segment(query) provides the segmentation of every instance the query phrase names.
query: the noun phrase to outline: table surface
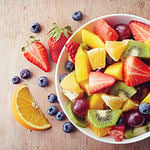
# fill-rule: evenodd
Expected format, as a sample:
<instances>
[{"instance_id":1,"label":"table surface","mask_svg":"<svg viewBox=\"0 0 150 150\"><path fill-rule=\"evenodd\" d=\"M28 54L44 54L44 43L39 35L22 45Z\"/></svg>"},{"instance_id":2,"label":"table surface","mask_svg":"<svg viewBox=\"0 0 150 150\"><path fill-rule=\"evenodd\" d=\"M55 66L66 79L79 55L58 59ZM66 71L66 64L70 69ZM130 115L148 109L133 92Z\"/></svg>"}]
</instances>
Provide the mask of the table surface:
<instances>
[{"instance_id":1,"label":"table surface","mask_svg":"<svg viewBox=\"0 0 150 150\"><path fill-rule=\"evenodd\" d=\"M47 98L48 94L53 92L55 93L54 79L55 69L55 64L50 59L51 68L51 72L47 73L42 72L41 70L35 67L24 59L22 52L20 50L24 43L31 33L29 28L31 23L37 21L42 25L42 31L36 35L45 45L48 50L47 41L47 34L53 22L57 22L61 26L71 24L73 31L74 31L83 24L96 17L108 14L117 13L125 13L138 15L148 19L150 19L150 0L84 0L80 1L74 0L27 0L29 1L21 0L0 0L0 69L0 138L0 149L3 150L49 150L47 149L58 150L62 149L65 150L93 150L97 149L108 150L143 150L141 149L148 150L150 146L150 138L137 143L125 145L115 145L102 143L94 140L82 134L81 132L77 131L72 134L65 134L62 130L62 126L63 122L56 121L55 117L48 116L46 112L49 105ZM31 90L35 98L42 110L46 115L49 121L52 125L52 128L46 131L30 131L20 126L13 118L11 109L12 95L17 86L11 83L11 77L14 75L19 75L20 69L27 68L31 70L32 74L32 78L21 82L27 84ZM37 82L38 76L44 75L48 77L50 81L49 87L43 88L38 87ZM74 22L71 17L72 13L77 10L81 10L84 14L83 20L78 22Z\"/></svg>"}]
</instances>

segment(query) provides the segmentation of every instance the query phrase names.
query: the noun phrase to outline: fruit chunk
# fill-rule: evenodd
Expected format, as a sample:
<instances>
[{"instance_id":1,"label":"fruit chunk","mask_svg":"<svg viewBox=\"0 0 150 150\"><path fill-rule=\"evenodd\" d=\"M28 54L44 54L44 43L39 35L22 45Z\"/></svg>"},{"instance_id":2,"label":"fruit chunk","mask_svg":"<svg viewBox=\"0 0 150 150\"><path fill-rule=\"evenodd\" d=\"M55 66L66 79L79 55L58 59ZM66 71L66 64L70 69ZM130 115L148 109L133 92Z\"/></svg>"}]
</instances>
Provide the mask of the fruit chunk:
<instances>
[{"instance_id":1,"label":"fruit chunk","mask_svg":"<svg viewBox=\"0 0 150 150\"><path fill-rule=\"evenodd\" d=\"M124 59L128 56L136 56L142 58L150 58L150 51L147 45L143 43L137 42L139 41L129 40L126 48L124 52L125 53L123 53L121 58Z\"/></svg>"},{"instance_id":2,"label":"fruit chunk","mask_svg":"<svg viewBox=\"0 0 150 150\"><path fill-rule=\"evenodd\" d=\"M69 101L66 106L65 108L67 113L67 114L71 120L73 122L78 126L84 128L88 127L88 122L82 119L77 118L75 114L73 113L72 108L72 103L73 102Z\"/></svg>"},{"instance_id":3,"label":"fruit chunk","mask_svg":"<svg viewBox=\"0 0 150 150\"><path fill-rule=\"evenodd\" d=\"M101 97L101 93L98 93L94 94L90 97L89 102L89 109L96 109L103 110L105 108L105 104L102 98Z\"/></svg>"},{"instance_id":4,"label":"fruit chunk","mask_svg":"<svg viewBox=\"0 0 150 150\"><path fill-rule=\"evenodd\" d=\"M93 70L97 69L98 68L105 68L106 62L106 53L104 48L93 48L95 49L91 49L91 50L87 52L90 63Z\"/></svg>"},{"instance_id":5,"label":"fruit chunk","mask_svg":"<svg viewBox=\"0 0 150 150\"><path fill-rule=\"evenodd\" d=\"M126 48L126 43L121 41L106 41L105 46L106 50L109 55L114 61L118 61L120 58L122 54Z\"/></svg>"},{"instance_id":6,"label":"fruit chunk","mask_svg":"<svg viewBox=\"0 0 150 150\"><path fill-rule=\"evenodd\" d=\"M129 22L129 26L133 35L135 40L138 41L143 42L149 39L150 39L150 25L148 25L138 21L133 20Z\"/></svg>"},{"instance_id":7,"label":"fruit chunk","mask_svg":"<svg viewBox=\"0 0 150 150\"><path fill-rule=\"evenodd\" d=\"M83 89L89 97L91 94L90 95L89 84L89 80L86 80L79 83L79 84L82 90Z\"/></svg>"},{"instance_id":8,"label":"fruit chunk","mask_svg":"<svg viewBox=\"0 0 150 150\"><path fill-rule=\"evenodd\" d=\"M109 107L113 110L115 110L120 109L125 101L125 99L121 97L117 96L108 95L106 94L102 94L101 97L108 107Z\"/></svg>"},{"instance_id":9,"label":"fruit chunk","mask_svg":"<svg viewBox=\"0 0 150 150\"><path fill-rule=\"evenodd\" d=\"M104 44L102 40L96 35L93 33L87 30L84 29L81 31L82 35L82 42L86 43L89 47L94 48L104 48Z\"/></svg>"},{"instance_id":10,"label":"fruit chunk","mask_svg":"<svg viewBox=\"0 0 150 150\"><path fill-rule=\"evenodd\" d=\"M107 74L111 75L116 78L116 79L121 80L123 79L122 75L123 63L122 62L118 62L118 63L113 64L107 67L104 73Z\"/></svg>"},{"instance_id":11,"label":"fruit chunk","mask_svg":"<svg viewBox=\"0 0 150 150\"><path fill-rule=\"evenodd\" d=\"M45 117L43 113L41 111L39 107L36 103L29 90L27 86L25 85L21 85L21 86L17 88L13 96L12 109L14 116L19 123L25 127L31 130L44 130L50 128L51 125L50 125L48 121Z\"/></svg>"},{"instance_id":12,"label":"fruit chunk","mask_svg":"<svg viewBox=\"0 0 150 150\"><path fill-rule=\"evenodd\" d=\"M116 125L117 122L122 112L122 110L88 110L88 119L90 122L91 123L97 128L104 128Z\"/></svg>"},{"instance_id":13,"label":"fruit chunk","mask_svg":"<svg viewBox=\"0 0 150 150\"><path fill-rule=\"evenodd\" d=\"M146 64L140 60L140 59L133 56L128 56L124 63L124 80L127 86L134 86L138 85L147 81L150 81L150 67Z\"/></svg>"},{"instance_id":14,"label":"fruit chunk","mask_svg":"<svg viewBox=\"0 0 150 150\"><path fill-rule=\"evenodd\" d=\"M69 99L73 101L74 100L78 98L82 98L84 94L84 92L80 87L76 79L75 72L72 72L66 76L65 77L61 82L60 85L62 89L63 94L69 98Z\"/></svg>"},{"instance_id":15,"label":"fruit chunk","mask_svg":"<svg viewBox=\"0 0 150 150\"><path fill-rule=\"evenodd\" d=\"M90 93L93 94L99 92L101 90L111 86L115 83L116 80L112 76L104 74L105 73L97 72L90 72L89 77L89 81Z\"/></svg>"},{"instance_id":16,"label":"fruit chunk","mask_svg":"<svg viewBox=\"0 0 150 150\"><path fill-rule=\"evenodd\" d=\"M116 41L118 38L118 34L117 33L105 20L101 19L102 20L97 21L96 26L95 24L93 31L94 29L94 33L98 35L104 42L107 41Z\"/></svg>"},{"instance_id":17,"label":"fruit chunk","mask_svg":"<svg viewBox=\"0 0 150 150\"><path fill-rule=\"evenodd\" d=\"M147 96L142 100L142 103L149 103L150 105L150 91Z\"/></svg>"},{"instance_id":18,"label":"fruit chunk","mask_svg":"<svg viewBox=\"0 0 150 150\"><path fill-rule=\"evenodd\" d=\"M75 57L75 70L77 81L79 82L87 80L89 78L90 66L89 60L87 54L85 50L80 46L77 51L77 53Z\"/></svg>"},{"instance_id":19,"label":"fruit chunk","mask_svg":"<svg viewBox=\"0 0 150 150\"><path fill-rule=\"evenodd\" d=\"M116 84L112 86L109 93L112 95L114 95L122 97L127 98L127 99L132 97L137 91L134 87L130 87L128 86L123 82L117 82Z\"/></svg>"},{"instance_id":20,"label":"fruit chunk","mask_svg":"<svg viewBox=\"0 0 150 150\"><path fill-rule=\"evenodd\" d=\"M149 39L144 42L149 48L150 50L150 39Z\"/></svg>"}]
</instances>

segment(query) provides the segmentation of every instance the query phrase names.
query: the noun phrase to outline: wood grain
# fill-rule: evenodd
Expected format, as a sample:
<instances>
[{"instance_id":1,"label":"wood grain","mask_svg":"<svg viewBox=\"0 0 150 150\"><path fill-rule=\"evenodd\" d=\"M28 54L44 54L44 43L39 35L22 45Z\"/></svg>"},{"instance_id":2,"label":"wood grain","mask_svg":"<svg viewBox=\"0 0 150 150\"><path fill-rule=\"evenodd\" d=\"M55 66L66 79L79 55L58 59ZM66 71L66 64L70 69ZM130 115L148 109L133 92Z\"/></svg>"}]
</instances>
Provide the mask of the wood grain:
<instances>
[{"instance_id":1,"label":"wood grain","mask_svg":"<svg viewBox=\"0 0 150 150\"><path fill-rule=\"evenodd\" d=\"M70 24L74 31L83 24L96 17L103 15L115 13L126 13L138 15L150 19L150 0L84 0L80 1L74 0L27 0L0 0L0 149L3 150L49 150L47 149L56 150L92 150L100 149L105 150L148 150L150 146L150 138L134 144L124 145L114 145L98 142L88 137L77 131L73 134L64 134L62 131L62 126L63 122L56 121L54 117L48 116L46 112L48 106L50 105L47 101L47 97L49 93L53 92L55 93L54 79L55 69L55 64L50 61L52 71L49 73L45 73L32 65L25 60L20 49L24 44L25 40L31 35L29 28L30 24L35 21L39 22L42 26L42 32L35 35L44 43L47 48L47 33L53 22L57 22L61 26ZM11 77L14 75L19 75L20 69L27 68L31 70L32 74L32 78L21 82L27 84L31 90L35 98L38 102L42 110L47 116L52 125L52 128L43 132L30 131L21 127L14 119L11 112L11 98L16 86L11 84ZM37 86L37 78L42 75L46 75L50 81L50 86L43 89ZM71 17L72 12L76 10L81 10L84 14L84 19L79 22L74 22Z\"/></svg>"}]
</instances>

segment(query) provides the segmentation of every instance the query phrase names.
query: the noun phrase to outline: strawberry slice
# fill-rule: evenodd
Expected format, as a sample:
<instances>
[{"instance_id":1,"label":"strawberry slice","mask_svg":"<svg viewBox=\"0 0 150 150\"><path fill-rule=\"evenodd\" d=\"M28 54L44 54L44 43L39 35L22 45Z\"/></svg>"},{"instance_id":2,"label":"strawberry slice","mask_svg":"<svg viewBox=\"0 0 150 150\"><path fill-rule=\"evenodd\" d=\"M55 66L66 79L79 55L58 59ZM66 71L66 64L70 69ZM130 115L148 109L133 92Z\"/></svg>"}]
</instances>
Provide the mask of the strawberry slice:
<instances>
[{"instance_id":1,"label":"strawberry slice","mask_svg":"<svg viewBox=\"0 0 150 150\"><path fill-rule=\"evenodd\" d=\"M105 73L97 72L90 72L89 77L89 83L90 93L93 94L99 92L99 91L111 86L115 83L116 79L113 77L109 75L103 74Z\"/></svg>"},{"instance_id":2,"label":"strawberry slice","mask_svg":"<svg viewBox=\"0 0 150 150\"><path fill-rule=\"evenodd\" d=\"M124 72L123 70L124 74L123 72L124 76L124 80L127 86L134 86L138 85L147 81L150 81L150 66L149 66L143 62L138 58L133 56L128 56L124 63L124 70L123 68Z\"/></svg>"},{"instance_id":3,"label":"strawberry slice","mask_svg":"<svg viewBox=\"0 0 150 150\"><path fill-rule=\"evenodd\" d=\"M133 35L135 40L138 41L143 42L149 39L150 39L150 25L145 24L141 22L132 20L132 21L129 22L129 26Z\"/></svg>"},{"instance_id":4,"label":"strawberry slice","mask_svg":"<svg viewBox=\"0 0 150 150\"><path fill-rule=\"evenodd\" d=\"M122 125L118 126L112 126L110 130L115 130L113 129L118 130L125 131L125 125Z\"/></svg>"},{"instance_id":5,"label":"strawberry slice","mask_svg":"<svg viewBox=\"0 0 150 150\"><path fill-rule=\"evenodd\" d=\"M118 35L117 32L104 20L102 19L98 21L94 27L93 32L94 30L94 33L98 35L104 42L107 41L116 41L118 39Z\"/></svg>"}]
</instances>

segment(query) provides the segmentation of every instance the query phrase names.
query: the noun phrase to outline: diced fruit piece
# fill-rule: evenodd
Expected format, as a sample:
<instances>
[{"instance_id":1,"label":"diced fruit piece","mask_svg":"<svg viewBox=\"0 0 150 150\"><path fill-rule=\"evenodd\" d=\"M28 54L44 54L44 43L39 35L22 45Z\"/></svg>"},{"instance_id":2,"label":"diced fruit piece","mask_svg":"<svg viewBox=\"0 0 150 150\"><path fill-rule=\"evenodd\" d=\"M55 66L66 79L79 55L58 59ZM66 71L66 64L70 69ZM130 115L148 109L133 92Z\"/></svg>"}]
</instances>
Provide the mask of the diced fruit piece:
<instances>
[{"instance_id":1,"label":"diced fruit piece","mask_svg":"<svg viewBox=\"0 0 150 150\"><path fill-rule=\"evenodd\" d=\"M139 111L143 114L150 114L150 103L144 103L146 102L142 103L139 105Z\"/></svg>"},{"instance_id":2,"label":"diced fruit piece","mask_svg":"<svg viewBox=\"0 0 150 150\"><path fill-rule=\"evenodd\" d=\"M109 55L114 61L118 61L121 57L126 48L126 46L127 46L125 42L119 41L106 41L105 46L106 50Z\"/></svg>"},{"instance_id":3,"label":"diced fruit piece","mask_svg":"<svg viewBox=\"0 0 150 150\"><path fill-rule=\"evenodd\" d=\"M142 100L142 103L149 103L150 105L150 91L147 96Z\"/></svg>"},{"instance_id":4,"label":"diced fruit piece","mask_svg":"<svg viewBox=\"0 0 150 150\"><path fill-rule=\"evenodd\" d=\"M90 64L89 61L88 56L85 50L80 46L77 51L77 53L75 57L75 70L77 81L80 82L87 80L89 77L90 68Z\"/></svg>"},{"instance_id":5,"label":"diced fruit piece","mask_svg":"<svg viewBox=\"0 0 150 150\"><path fill-rule=\"evenodd\" d=\"M73 132L75 128L71 122L65 122L63 125L63 130L65 133L69 133Z\"/></svg>"},{"instance_id":6,"label":"diced fruit piece","mask_svg":"<svg viewBox=\"0 0 150 150\"><path fill-rule=\"evenodd\" d=\"M127 86L134 86L138 85L147 81L150 81L150 67L140 60L140 59L133 56L128 56L124 63L124 80Z\"/></svg>"},{"instance_id":7,"label":"diced fruit piece","mask_svg":"<svg viewBox=\"0 0 150 150\"><path fill-rule=\"evenodd\" d=\"M122 112L122 110L96 110L90 109L92 110L88 110L88 119L90 122L91 123L95 126L93 127L100 128L104 128L116 125L117 122Z\"/></svg>"},{"instance_id":8,"label":"diced fruit piece","mask_svg":"<svg viewBox=\"0 0 150 150\"><path fill-rule=\"evenodd\" d=\"M96 26L95 24L93 31L94 29L94 33L98 35L104 42L107 41L116 41L118 38L118 34L117 33L105 20L101 19L102 20L97 21Z\"/></svg>"},{"instance_id":9,"label":"diced fruit piece","mask_svg":"<svg viewBox=\"0 0 150 150\"><path fill-rule=\"evenodd\" d=\"M84 128L86 128L88 126L88 122L82 119L77 118L75 114L73 113L72 108L72 103L73 102L69 101L66 106L66 110L67 114L72 122L73 122L78 126Z\"/></svg>"},{"instance_id":10,"label":"diced fruit piece","mask_svg":"<svg viewBox=\"0 0 150 150\"><path fill-rule=\"evenodd\" d=\"M134 94L135 96L136 91L137 92L135 88L134 87L130 87L128 86L123 82L118 82L112 86L109 93L112 95L121 96L119 97L124 97L126 99L131 98Z\"/></svg>"},{"instance_id":11,"label":"diced fruit piece","mask_svg":"<svg viewBox=\"0 0 150 150\"><path fill-rule=\"evenodd\" d=\"M121 58L124 59L128 56L134 56L142 58L150 58L150 51L147 45L143 43L137 42L139 41L129 40L126 48L124 52L123 53Z\"/></svg>"},{"instance_id":12,"label":"diced fruit piece","mask_svg":"<svg viewBox=\"0 0 150 150\"><path fill-rule=\"evenodd\" d=\"M105 68L106 62L106 53L104 48L96 48L92 49L88 51L87 52L90 63L93 70L97 69L98 68Z\"/></svg>"},{"instance_id":13,"label":"diced fruit piece","mask_svg":"<svg viewBox=\"0 0 150 150\"><path fill-rule=\"evenodd\" d=\"M82 20L82 18L83 16L81 11L77 11L72 14L72 19L76 21L78 21Z\"/></svg>"},{"instance_id":14,"label":"diced fruit piece","mask_svg":"<svg viewBox=\"0 0 150 150\"><path fill-rule=\"evenodd\" d=\"M103 42L98 36L91 32L87 30L84 29L80 32L82 32L82 42L86 43L89 47L94 48L104 48L104 43Z\"/></svg>"},{"instance_id":15,"label":"diced fruit piece","mask_svg":"<svg viewBox=\"0 0 150 150\"><path fill-rule=\"evenodd\" d=\"M89 102L89 109L96 109L103 110L105 108L105 104L102 98L101 97L102 94L101 93L97 93L95 94L94 94L90 97Z\"/></svg>"},{"instance_id":16,"label":"diced fruit piece","mask_svg":"<svg viewBox=\"0 0 150 150\"><path fill-rule=\"evenodd\" d=\"M124 104L122 108L122 110L126 112L126 111L135 110L133 109L138 109L139 105L137 102L130 99L128 99Z\"/></svg>"},{"instance_id":17,"label":"diced fruit piece","mask_svg":"<svg viewBox=\"0 0 150 150\"><path fill-rule=\"evenodd\" d=\"M133 20L129 22L129 26L133 35L135 40L138 41L143 42L149 39L150 39L150 25L148 25L138 21Z\"/></svg>"},{"instance_id":18,"label":"diced fruit piece","mask_svg":"<svg viewBox=\"0 0 150 150\"><path fill-rule=\"evenodd\" d=\"M89 84L89 80L86 80L79 83L79 84L82 90L83 89L86 93L86 94L90 96L91 94L90 95Z\"/></svg>"},{"instance_id":19,"label":"diced fruit piece","mask_svg":"<svg viewBox=\"0 0 150 150\"><path fill-rule=\"evenodd\" d=\"M105 94L102 94L101 97L108 107L109 107L113 110L115 110L120 109L125 101L125 99L121 97L117 96L109 95Z\"/></svg>"},{"instance_id":20,"label":"diced fruit piece","mask_svg":"<svg viewBox=\"0 0 150 150\"><path fill-rule=\"evenodd\" d=\"M45 117L43 113L41 111L39 107L36 103L29 90L27 86L25 85L21 85L21 86L17 88L13 96L12 108L14 116L19 123L25 127L31 130L44 130L50 128L51 125L50 125L48 121Z\"/></svg>"},{"instance_id":21,"label":"diced fruit piece","mask_svg":"<svg viewBox=\"0 0 150 150\"><path fill-rule=\"evenodd\" d=\"M149 39L144 42L149 48L150 50L150 39Z\"/></svg>"},{"instance_id":22,"label":"diced fruit piece","mask_svg":"<svg viewBox=\"0 0 150 150\"><path fill-rule=\"evenodd\" d=\"M76 79L75 72L72 72L66 76L61 82L60 85L62 89L63 94L67 96L69 99L73 101L74 100L78 98L82 98L84 94L83 90L81 89Z\"/></svg>"},{"instance_id":23,"label":"diced fruit piece","mask_svg":"<svg viewBox=\"0 0 150 150\"><path fill-rule=\"evenodd\" d=\"M122 80L123 79L122 75L123 67L123 63L122 62L118 62L118 63L113 64L107 67L104 73L107 74L108 74L114 77L119 80Z\"/></svg>"},{"instance_id":24,"label":"diced fruit piece","mask_svg":"<svg viewBox=\"0 0 150 150\"><path fill-rule=\"evenodd\" d=\"M116 80L112 76L104 74L105 73L97 72L90 72L89 77L89 81L90 93L93 94L98 92L101 91L101 90L111 86L115 83Z\"/></svg>"}]
</instances>

